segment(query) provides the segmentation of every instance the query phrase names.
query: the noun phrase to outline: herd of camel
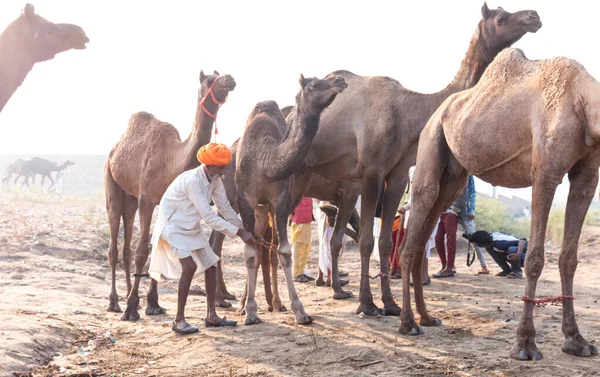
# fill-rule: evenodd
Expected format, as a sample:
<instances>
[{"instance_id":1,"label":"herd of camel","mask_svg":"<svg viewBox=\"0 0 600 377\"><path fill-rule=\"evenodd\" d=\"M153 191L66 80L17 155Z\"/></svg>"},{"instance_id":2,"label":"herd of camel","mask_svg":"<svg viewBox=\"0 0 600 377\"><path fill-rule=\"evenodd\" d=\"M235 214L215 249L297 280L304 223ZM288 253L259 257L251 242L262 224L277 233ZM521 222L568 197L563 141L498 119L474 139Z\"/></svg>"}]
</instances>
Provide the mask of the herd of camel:
<instances>
[{"instance_id":1,"label":"herd of camel","mask_svg":"<svg viewBox=\"0 0 600 377\"><path fill-rule=\"evenodd\" d=\"M16 185L19 178L23 178L21 189L26 185L30 188L29 181L30 177L34 186L36 175L42 175L41 185L43 189L45 179L47 178L51 182L47 190L52 190L58 179L64 170L70 166L74 165L74 162L67 160L63 163L59 164L39 157L35 157L29 160L19 159L6 167L2 181L3 188L8 189L10 180L14 174L15 178L13 184ZM52 173L57 172L55 177L53 180Z\"/></svg>"},{"instance_id":2,"label":"herd of camel","mask_svg":"<svg viewBox=\"0 0 600 377\"><path fill-rule=\"evenodd\" d=\"M269 310L284 310L277 288L277 258L284 271L292 309L298 323L312 323L296 293L290 271L291 258L286 226L288 216L303 195L334 203L339 209L331 242L333 299L350 298L353 294L340 288L338 261L342 240L359 195L362 196L358 240L361 258L359 306L356 310L370 316L382 314L401 317L400 334L422 335L421 326L438 326L442 322L427 311L422 286L416 283L414 290L418 322L411 308L410 276L421 282L423 248L441 213L446 210L465 186L470 173L492 184L515 188L533 186L531 233L525 268L527 276L523 312L510 357L521 360L536 360L543 357L536 345L533 318L536 285L544 264L544 244L548 214L556 188L566 173L570 181L563 242L559 260L562 289L564 352L579 356L598 355L598 349L581 336L575 318L573 302L573 279L577 264L577 248L583 221L597 187L600 156L600 85L578 62L564 58L529 60L521 50L509 47L527 33L535 33L543 26L536 11L527 10L511 13L501 8L491 9L484 3L479 20L458 73L447 87L438 93L422 94L408 90L391 77L363 77L347 71L336 71L321 79L300 77L295 105L282 109L273 101L260 102L252 110L242 137L232 145L235 157L224 178L228 197L248 231L265 234L270 241L279 245L276 253L245 245L245 260L249 275L243 304L246 324L260 323L254 296L259 263L269 284L265 284ZM124 227L123 255L128 293L124 320L138 320L139 286L149 252L149 236L152 213L169 184L179 173L197 166L196 151L210 140L219 110L236 86L233 76L201 73L195 123L189 136L183 141L175 127L145 112L134 113L122 137L110 152L105 168L106 201L111 237L108 255L112 271L112 286L108 310L121 312L115 284L118 255L117 241L121 219ZM5 104L35 62L46 60L64 50L85 48L88 39L78 26L52 23L35 14L31 5L26 5L22 15L7 28L0 38L0 80ZM401 247L402 283L402 311L392 297L387 262L392 246L392 224L408 179L409 166L415 165L412 212ZM369 262L374 245L373 226L378 199L382 204L379 245L382 310L375 305L370 287ZM147 297L146 315L165 313L158 303L157 282L152 280ZM139 212L140 240L133 255L130 247L135 213ZM223 235L214 232L210 238L212 248L220 254ZM220 303L231 297L218 273ZM130 271L132 256L136 265L133 283Z\"/></svg>"}]
</instances>

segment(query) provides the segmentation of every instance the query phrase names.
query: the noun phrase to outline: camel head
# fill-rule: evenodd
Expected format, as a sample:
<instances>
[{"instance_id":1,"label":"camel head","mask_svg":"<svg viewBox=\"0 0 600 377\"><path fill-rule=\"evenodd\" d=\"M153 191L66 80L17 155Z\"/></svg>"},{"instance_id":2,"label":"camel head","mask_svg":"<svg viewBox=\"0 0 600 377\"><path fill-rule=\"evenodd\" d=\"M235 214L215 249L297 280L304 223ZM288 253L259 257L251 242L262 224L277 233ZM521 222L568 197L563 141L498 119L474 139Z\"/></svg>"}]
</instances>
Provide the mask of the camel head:
<instances>
[{"instance_id":1,"label":"camel head","mask_svg":"<svg viewBox=\"0 0 600 377\"><path fill-rule=\"evenodd\" d=\"M65 169L70 166L73 166L75 163L69 160L67 160L60 166L64 169Z\"/></svg>"},{"instance_id":2,"label":"camel head","mask_svg":"<svg viewBox=\"0 0 600 377\"><path fill-rule=\"evenodd\" d=\"M38 62L53 59L56 54L72 49L85 49L89 40L82 28L76 25L68 24L56 24L47 20L35 13L33 5L26 4L20 16L11 26L15 27L17 37L23 45L24 48L28 49L33 61Z\"/></svg>"},{"instance_id":3,"label":"camel head","mask_svg":"<svg viewBox=\"0 0 600 377\"><path fill-rule=\"evenodd\" d=\"M218 105L225 102L230 91L234 90L236 86L235 79L229 74L221 76L216 70L213 75L205 75L202 69L199 77L201 85L198 94L199 102L201 102L204 97L208 95L211 89L214 95L213 101L215 99L220 103L214 103ZM206 97L211 99L211 96Z\"/></svg>"},{"instance_id":4,"label":"camel head","mask_svg":"<svg viewBox=\"0 0 600 377\"><path fill-rule=\"evenodd\" d=\"M339 76L333 76L326 79L319 79L314 77L310 78L306 78L301 74L299 78L299 82L301 86L301 90L296 97L296 103L298 107L305 107L312 111L313 113L318 114L320 113L333 102L337 95L343 92L348 85L343 77Z\"/></svg>"},{"instance_id":5,"label":"camel head","mask_svg":"<svg viewBox=\"0 0 600 377\"><path fill-rule=\"evenodd\" d=\"M525 10L512 13L508 12L501 8L490 10L485 2L482 8L482 19L480 23L480 32L483 34L483 38L486 42L489 52L495 55L503 49L510 46L517 41L528 32L536 33L541 27L542 23L537 12L533 10Z\"/></svg>"}]
</instances>

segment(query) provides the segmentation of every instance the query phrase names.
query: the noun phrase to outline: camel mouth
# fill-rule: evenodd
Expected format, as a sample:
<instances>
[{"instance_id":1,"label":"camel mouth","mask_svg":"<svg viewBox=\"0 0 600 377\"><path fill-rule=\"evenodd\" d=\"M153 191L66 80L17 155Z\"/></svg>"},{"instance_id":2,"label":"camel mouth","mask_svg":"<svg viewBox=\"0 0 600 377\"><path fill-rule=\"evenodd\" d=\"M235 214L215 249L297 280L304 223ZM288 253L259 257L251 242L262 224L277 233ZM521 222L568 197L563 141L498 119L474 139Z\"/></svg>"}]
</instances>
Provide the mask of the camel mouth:
<instances>
[{"instance_id":1,"label":"camel mouth","mask_svg":"<svg viewBox=\"0 0 600 377\"><path fill-rule=\"evenodd\" d=\"M524 30L527 32L535 33L542 27L542 23L539 19L537 20L524 26Z\"/></svg>"},{"instance_id":2,"label":"camel mouth","mask_svg":"<svg viewBox=\"0 0 600 377\"><path fill-rule=\"evenodd\" d=\"M72 48L78 50L83 50L87 48L86 44L90 42L89 38L84 34L79 36L78 35L78 40L72 42Z\"/></svg>"}]
</instances>

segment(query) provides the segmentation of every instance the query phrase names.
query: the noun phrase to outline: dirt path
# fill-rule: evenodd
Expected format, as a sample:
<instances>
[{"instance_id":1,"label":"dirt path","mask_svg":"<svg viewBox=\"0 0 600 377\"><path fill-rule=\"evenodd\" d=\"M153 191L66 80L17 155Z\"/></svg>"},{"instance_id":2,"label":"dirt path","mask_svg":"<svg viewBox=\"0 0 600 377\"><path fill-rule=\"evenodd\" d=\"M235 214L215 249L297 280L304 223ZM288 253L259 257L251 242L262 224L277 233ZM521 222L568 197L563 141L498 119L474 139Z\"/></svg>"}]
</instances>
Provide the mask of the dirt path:
<instances>
[{"instance_id":1,"label":"dirt path","mask_svg":"<svg viewBox=\"0 0 600 377\"><path fill-rule=\"evenodd\" d=\"M562 353L561 308L556 306L535 309L538 345L546 356L542 361L524 363L509 360L507 354L513 342L522 307L520 299L525 282L475 275L476 267L465 267L464 247L459 253L457 277L446 280L435 280L425 290L429 309L444 321L439 328L426 328L423 337L404 337L397 332L398 317L362 318L353 313L357 306L359 259L357 250L349 250L342 259L342 268L350 272L351 283L346 287L356 294L351 300L332 301L330 290L308 284L296 284L308 313L315 317L315 324L307 327L296 325L291 313L273 314L260 311L264 324L225 329L204 329L192 336L179 337L169 329L176 302L176 285L170 282L159 285L160 302L170 314L154 317L143 315L137 323L121 322L118 314L105 312L109 290L109 270L104 255L108 245L103 204L100 197L54 197L31 195L16 197L15 193L0 193L0 269L4 272L0 277L0 320L2 324L0 350L0 375L12 376L15 371L27 371L27 376L335 376L517 376L587 376L600 374L600 358L577 358ZM588 340L600 339L600 290L599 257L600 228L588 228L584 232L575 289L577 318L581 331ZM241 243L229 242L224 252L225 275L230 291L240 296L243 290L245 273ZM560 295L557 255L548 253L545 271L537 288L540 296ZM188 304L189 322L200 325L205 313L205 297L192 296ZM125 295L124 274L119 268L119 294ZM259 307L266 308L261 282L258 291ZM308 265L314 272L317 264L316 247ZM378 281L372 283L376 303L380 303ZM392 281L392 291L400 296L400 281ZM431 258L431 273L439 268L438 258ZM235 309L219 311L229 317L236 317ZM98 338L97 348L88 341ZM371 270L374 275L378 269L374 262ZM287 294L282 290L282 297L287 304ZM32 369L50 361L51 365Z\"/></svg>"}]
</instances>

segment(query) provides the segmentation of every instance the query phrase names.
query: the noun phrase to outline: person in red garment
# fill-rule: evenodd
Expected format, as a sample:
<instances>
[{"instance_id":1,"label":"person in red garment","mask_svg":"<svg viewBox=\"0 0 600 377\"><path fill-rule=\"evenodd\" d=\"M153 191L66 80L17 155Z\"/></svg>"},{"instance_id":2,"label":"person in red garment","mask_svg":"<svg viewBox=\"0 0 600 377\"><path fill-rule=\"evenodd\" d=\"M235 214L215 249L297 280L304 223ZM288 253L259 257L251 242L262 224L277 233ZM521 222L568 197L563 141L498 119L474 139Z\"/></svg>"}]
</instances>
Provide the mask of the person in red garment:
<instances>
[{"instance_id":1,"label":"person in red garment","mask_svg":"<svg viewBox=\"0 0 600 377\"><path fill-rule=\"evenodd\" d=\"M311 248L312 243L311 224L313 220L313 212L312 199L308 197L303 197L301 201L292 213L291 239L292 247L292 273L296 282L304 283L316 280L305 273L305 268L307 264Z\"/></svg>"}]
</instances>

